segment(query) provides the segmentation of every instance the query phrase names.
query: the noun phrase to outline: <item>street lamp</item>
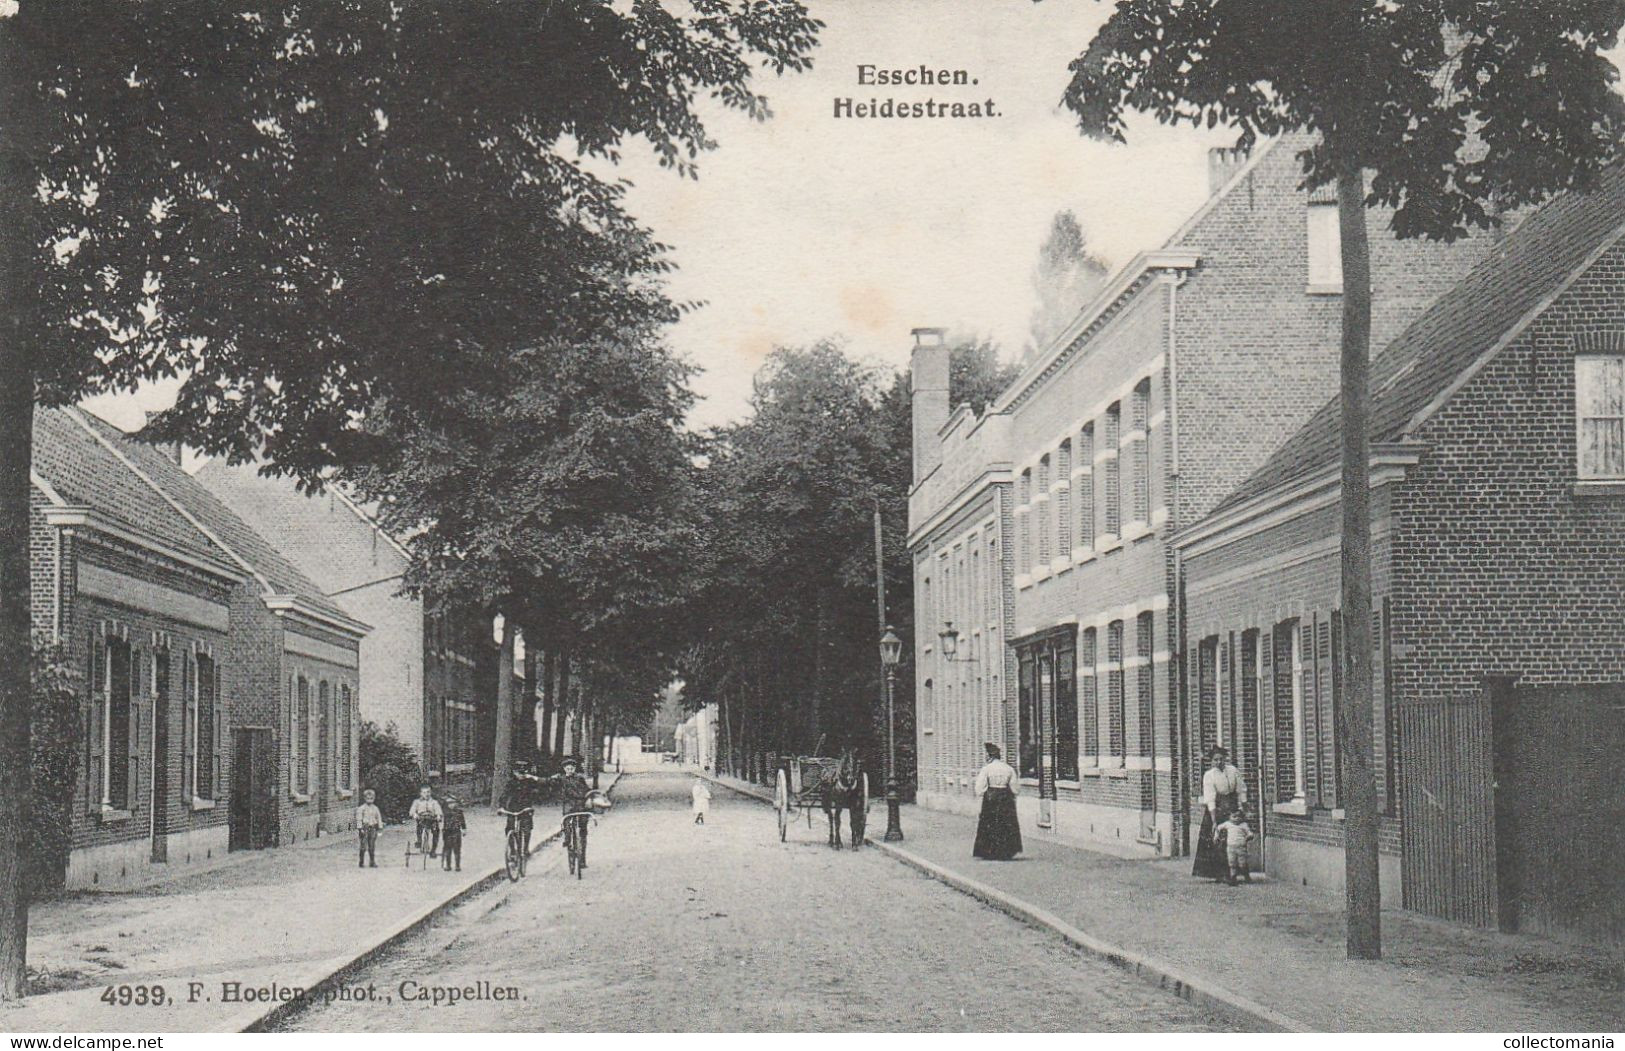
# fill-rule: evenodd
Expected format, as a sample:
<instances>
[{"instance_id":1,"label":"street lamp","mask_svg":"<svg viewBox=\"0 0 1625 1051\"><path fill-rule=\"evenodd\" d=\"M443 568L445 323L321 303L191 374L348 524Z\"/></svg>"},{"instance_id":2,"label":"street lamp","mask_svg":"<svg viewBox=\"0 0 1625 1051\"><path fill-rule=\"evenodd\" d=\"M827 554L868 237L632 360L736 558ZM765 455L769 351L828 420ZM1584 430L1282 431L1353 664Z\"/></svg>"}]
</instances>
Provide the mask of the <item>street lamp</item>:
<instances>
[{"instance_id":1,"label":"street lamp","mask_svg":"<svg viewBox=\"0 0 1625 1051\"><path fill-rule=\"evenodd\" d=\"M957 646L960 634L951 621L945 621L945 627L938 636L941 643L943 659L949 662L964 663L979 663L977 659L972 657L962 658L956 658Z\"/></svg>"},{"instance_id":2,"label":"street lamp","mask_svg":"<svg viewBox=\"0 0 1625 1051\"><path fill-rule=\"evenodd\" d=\"M896 668L901 658L902 640L888 627L879 642L881 660L886 674L886 698L888 725L888 744L886 780L887 826L883 839L888 842L902 841L904 837L900 826L899 803L896 776L896 753L894 707L894 693Z\"/></svg>"}]
</instances>

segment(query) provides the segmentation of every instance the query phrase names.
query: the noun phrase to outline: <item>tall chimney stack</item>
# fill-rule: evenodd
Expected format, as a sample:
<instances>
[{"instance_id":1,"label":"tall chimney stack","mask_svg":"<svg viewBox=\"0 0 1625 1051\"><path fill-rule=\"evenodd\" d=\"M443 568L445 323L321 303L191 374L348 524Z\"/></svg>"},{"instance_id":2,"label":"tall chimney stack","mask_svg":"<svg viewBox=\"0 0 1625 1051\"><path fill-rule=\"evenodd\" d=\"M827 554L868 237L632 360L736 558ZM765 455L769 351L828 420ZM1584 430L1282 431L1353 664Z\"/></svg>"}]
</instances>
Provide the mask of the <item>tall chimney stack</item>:
<instances>
[{"instance_id":1,"label":"tall chimney stack","mask_svg":"<svg viewBox=\"0 0 1625 1051\"><path fill-rule=\"evenodd\" d=\"M1248 151L1239 147L1215 147L1208 150L1208 159L1209 189L1210 195L1217 192L1227 184L1246 163L1249 157Z\"/></svg>"},{"instance_id":2,"label":"tall chimney stack","mask_svg":"<svg viewBox=\"0 0 1625 1051\"><path fill-rule=\"evenodd\" d=\"M913 480L916 485L941 463L941 450L938 432L947 421L950 406L949 397L950 353L944 339L944 328L913 328L914 345L911 355L911 409L913 429Z\"/></svg>"}]
</instances>

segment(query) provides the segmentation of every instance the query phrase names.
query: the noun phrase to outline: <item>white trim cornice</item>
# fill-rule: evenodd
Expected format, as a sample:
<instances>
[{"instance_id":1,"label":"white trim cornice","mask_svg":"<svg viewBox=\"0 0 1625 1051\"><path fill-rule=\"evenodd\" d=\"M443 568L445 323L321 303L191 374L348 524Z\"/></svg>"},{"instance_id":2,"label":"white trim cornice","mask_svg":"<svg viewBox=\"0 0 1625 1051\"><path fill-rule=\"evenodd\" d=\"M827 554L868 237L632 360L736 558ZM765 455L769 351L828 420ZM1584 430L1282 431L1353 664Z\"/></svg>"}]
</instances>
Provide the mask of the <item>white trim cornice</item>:
<instances>
[{"instance_id":1,"label":"white trim cornice","mask_svg":"<svg viewBox=\"0 0 1625 1051\"><path fill-rule=\"evenodd\" d=\"M1211 515L1174 537L1174 545L1188 559L1335 503L1340 499L1341 467L1339 463L1270 490L1233 507ZM1425 447L1414 443L1372 444L1370 479L1372 489L1402 481L1409 469L1419 462Z\"/></svg>"},{"instance_id":2,"label":"white trim cornice","mask_svg":"<svg viewBox=\"0 0 1625 1051\"><path fill-rule=\"evenodd\" d=\"M302 596L291 594L266 594L261 597L267 608L281 617L296 621L302 621L351 636L358 640L372 630L372 626L341 614L330 613L315 606Z\"/></svg>"},{"instance_id":3,"label":"white trim cornice","mask_svg":"<svg viewBox=\"0 0 1625 1051\"><path fill-rule=\"evenodd\" d=\"M46 523L56 528L84 529L123 541L173 561L187 565L229 582L244 582L249 578L229 564L185 551L151 535L116 520L94 508L69 506L54 506L45 509L43 513Z\"/></svg>"}]
</instances>

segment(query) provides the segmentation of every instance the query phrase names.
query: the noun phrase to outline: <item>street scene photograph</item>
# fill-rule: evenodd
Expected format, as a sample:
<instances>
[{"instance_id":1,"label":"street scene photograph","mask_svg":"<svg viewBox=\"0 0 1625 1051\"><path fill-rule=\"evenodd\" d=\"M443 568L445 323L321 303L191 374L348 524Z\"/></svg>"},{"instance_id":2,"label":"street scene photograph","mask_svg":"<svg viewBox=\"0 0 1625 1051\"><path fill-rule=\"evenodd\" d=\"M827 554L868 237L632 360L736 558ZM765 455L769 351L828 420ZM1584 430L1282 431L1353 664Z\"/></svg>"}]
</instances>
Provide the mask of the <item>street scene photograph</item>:
<instances>
[{"instance_id":1,"label":"street scene photograph","mask_svg":"<svg viewBox=\"0 0 1625 1051\"><path fill-rule=\"evenodd\" d=\"M1187 1043L1233 1034L1434 1034L1522 1051L1612 1049L1625 1027L1625 0L0 0L0 1030L11 1048L156 1050L208 1039L498 1041L496 1034L571 1033L635 1044L679 1034L1096 1034Z\"/></svg>"}]
</instances>

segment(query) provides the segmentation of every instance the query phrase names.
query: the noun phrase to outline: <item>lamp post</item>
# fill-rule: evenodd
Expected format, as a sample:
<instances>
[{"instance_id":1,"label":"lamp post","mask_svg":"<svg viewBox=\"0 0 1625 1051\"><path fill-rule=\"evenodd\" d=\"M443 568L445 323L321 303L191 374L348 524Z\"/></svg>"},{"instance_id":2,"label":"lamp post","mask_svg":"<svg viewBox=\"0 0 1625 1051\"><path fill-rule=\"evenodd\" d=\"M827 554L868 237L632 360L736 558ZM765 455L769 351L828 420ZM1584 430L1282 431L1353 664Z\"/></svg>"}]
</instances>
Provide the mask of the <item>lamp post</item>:
<instances>
[{"instance_id":1,"label":"lamp post","mask_svg":"<svg viewBox=\"0 0 1625 1051\"><path fill-rule=\"evenodd\" d=\"M884 841L895 842L903 840L904 836L900 826L899 801L896 776L896 757L894 703L895 672L901 656L902 641L888 626L879 642L881 660L886 674L886 699L888 726L888 743L886 781L887 827L883 837Z\"/></svg>"}]
</instances>

